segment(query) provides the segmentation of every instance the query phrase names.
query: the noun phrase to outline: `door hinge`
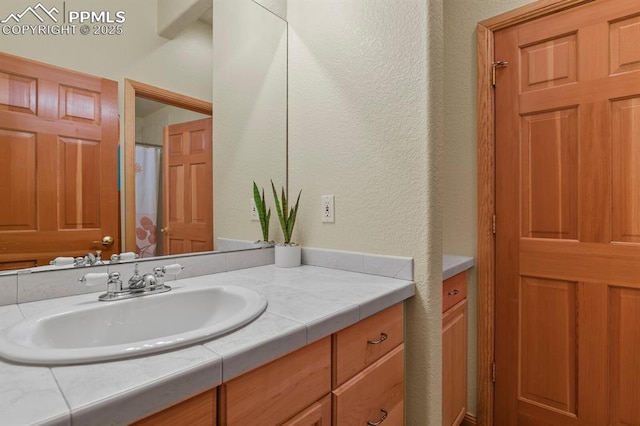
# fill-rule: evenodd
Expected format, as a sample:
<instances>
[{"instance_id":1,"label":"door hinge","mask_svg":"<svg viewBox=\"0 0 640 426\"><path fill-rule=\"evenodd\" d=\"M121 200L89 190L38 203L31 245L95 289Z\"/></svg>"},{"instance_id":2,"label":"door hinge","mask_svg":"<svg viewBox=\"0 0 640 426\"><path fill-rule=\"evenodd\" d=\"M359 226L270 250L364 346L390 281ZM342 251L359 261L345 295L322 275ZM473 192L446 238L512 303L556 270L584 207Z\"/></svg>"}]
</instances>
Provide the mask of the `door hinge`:
<instances>
[{"instance_id":1,"label":"door hinge","mask_svg":"<svg viewBox=\"0 0 640 426\"><path fill-rule=\"evenodd\" d=\"M496 68L500 67L504 67L508 66L508 62L506 61L498 61L491 64L491 78L492 86L495 87L496 83Z\"/></svg>"},{"instance_id":2,"label":"door hinge","mask_svg":"<svg viewBox=\"0 0 640 426\"><path fill-rule=\"evenodd\" d=\"M491 222L491 226L492 234L496 235L496 216L494 213L492 216Z\"/></svg>"},{"instance_id":3,"label":"door hinge","mask_svg":"<svg viewBox=\"0 0 640 426\"><path fill-rule=\"evenodd\" d=\"M496 366L495 362L492 362L491 369L492 369L491 373L492 383L495 383L496 381Z\"/></svg>"}]
</instances>

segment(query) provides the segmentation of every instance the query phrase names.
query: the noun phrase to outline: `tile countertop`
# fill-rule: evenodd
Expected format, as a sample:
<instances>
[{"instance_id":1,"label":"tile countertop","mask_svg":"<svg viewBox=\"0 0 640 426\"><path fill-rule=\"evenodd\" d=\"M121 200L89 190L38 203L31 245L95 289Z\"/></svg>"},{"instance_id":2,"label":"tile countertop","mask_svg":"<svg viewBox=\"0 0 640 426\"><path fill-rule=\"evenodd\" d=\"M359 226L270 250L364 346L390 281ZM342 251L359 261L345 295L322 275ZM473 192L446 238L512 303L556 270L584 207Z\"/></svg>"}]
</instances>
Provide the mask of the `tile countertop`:
<instances>
[{"instance_id":1,"label":"tile countertop","mask_svg":"<svg viewBox=\"0 0 640 426\"><path fill-rule=\"evenodd\" d=\"M116 361L80 365L44 367L19 365L0 360L0 410L5 425L88 425L92 424L111 425L127 424L211 388L323 337L333 333L414 295L415 289L413 282L377 276L311 266L287 269L265 266L172 281L174 290L215 285L235 285L250 288L268 297L268 307L260 317L241 329L213 340L158 354ZM49 309L97 302L97 293L87 294L0 307L0 330ZM159 328L163 324L149 324Z\"/></svg>"},{"instance_id":2,"label":"tile countertop","mask_svg":"<svg viewBox=\"0 0 640 426\"><path fill-rule=\"evenodd\" d=\"M474 258L465 256L443 255L443 281L451 277L467 270L474 266Z\"/></svg>"}]
</instances>

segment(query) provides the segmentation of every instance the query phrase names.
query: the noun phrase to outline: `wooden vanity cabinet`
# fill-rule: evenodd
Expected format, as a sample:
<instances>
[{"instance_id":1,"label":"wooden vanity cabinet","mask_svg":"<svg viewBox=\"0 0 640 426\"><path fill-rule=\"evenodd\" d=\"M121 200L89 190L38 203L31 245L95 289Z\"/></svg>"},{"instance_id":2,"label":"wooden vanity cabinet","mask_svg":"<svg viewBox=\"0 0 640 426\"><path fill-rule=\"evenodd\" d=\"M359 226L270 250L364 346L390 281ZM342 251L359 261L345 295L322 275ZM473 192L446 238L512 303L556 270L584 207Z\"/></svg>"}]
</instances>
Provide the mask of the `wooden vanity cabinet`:
<instances>
[{"instance_id":1,"label":"wooden vanity cabinet","mask_svg":"<svg viewBox=\"0 0 640 426\"><path fill-rule=\"evenodd\" d=\"M443 375L442 395L443 399L443 426L460 425L466 415L467 395L467 273L463 272L443 281L442 353Z\"/></svg>"},{"instance_id":2,"label":"wooden vanity cabinet","mask_svg":"<svg viewBox=\"0 0 640 426\"><path fill-rule=\"evenodd\" d=\"M216 389L211 390L135 423L136 426L159 425L216 425L216 412L219 426L273 425L294 426L343 426L378 422L384 417L383 426L404 426L404 329L403 304L400 303L360 322L222 384Z\"/></svg>"},{"instance_id":3,"label":"wooden vanity cabinet","mask_svg":"<svg viewBox=\"0 0 640 426\"><path fill-rule=\"evenodd\" d=\"M333 425L374 424L382 420L385 426L404 425L404 363L403 304L398 304L333 335L333 360L334 366L332 400L332 413Z\"/></svg>"},{"instance_id":4,"label":"wooden vanity cabinet","mask_svg":"<svg viewBox=\"0 0 640 426\"><path fill-rule=\"evenodd\" d=\"M133 426L216 426L216 389L211 389L182 402L165 409L164 410L133 423Z\"/></svg>"}]
</instances>

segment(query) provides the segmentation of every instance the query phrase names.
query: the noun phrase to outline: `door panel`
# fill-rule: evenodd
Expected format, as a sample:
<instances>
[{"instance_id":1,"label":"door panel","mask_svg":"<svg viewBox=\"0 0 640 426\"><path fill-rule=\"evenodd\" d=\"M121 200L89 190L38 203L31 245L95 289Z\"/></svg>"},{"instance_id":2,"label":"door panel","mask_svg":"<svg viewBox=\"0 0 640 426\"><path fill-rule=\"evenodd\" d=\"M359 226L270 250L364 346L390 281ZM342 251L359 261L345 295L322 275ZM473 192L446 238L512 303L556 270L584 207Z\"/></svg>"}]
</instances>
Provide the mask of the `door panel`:
<instances>
[{"instance_id":1,"label":"door panel","mask_svg":"<svg viewBox=\"0 0 640 426\"><path fill-rule=\"evenodd\" d=\"M495 60L508 61L508 67L497 69L496 90L496 392L495 419L497 425L640 425L640 363L636 360L640 347L640 144L640 2L635 0L602 0L495 32Z\"/></svg>"},{"instance_id":2,"label":"door panel","mask_svg":"<svg viewBox=\"0 0 640 426\"><path fill-rule=\"evenodd\" d=\"M640 290L635 289L611 288L609 294L609 334L610 338L609 353L610 365L609 369L610 397L610 407L612 424L628 425L637 424L640 417L640 372L638 368L638 355L640 351Z\"/></svg>"},{"instance_id":3,"label":"door panel","mask_svg":"<svg viewBox=\"0 0 640 426\"><path fill-rule=\"evenodd\" d=\"M103 256L107 257L119 247L117 169L118 122L117 86L116 82L0 53L0 180L0 199L7 201L0 210L0 269L42 265L59 256L78 256L94 250L103 250ZM115 243L110 247L104 247L99 243L106 234L112 236Z\"/></svg>"},{"instance_id":4,"label":"door panel","mask_svg":"<svg viewBox=\"0 0 640 426\"><path fill-rule=\"evenodd\" d=\"M554 409L569 414L576 414L577 397L576 380L577 373L576 352L577 335L576 322L576 291L577 283L573 282L535 278L523 276L521 280L520 298L521 314L519 333L521 337L520 358L520 398L534 404ZM542 305L545 309L539 309ZM544 341L544 345L539 344Z\"/></svg>"}]
</instances>

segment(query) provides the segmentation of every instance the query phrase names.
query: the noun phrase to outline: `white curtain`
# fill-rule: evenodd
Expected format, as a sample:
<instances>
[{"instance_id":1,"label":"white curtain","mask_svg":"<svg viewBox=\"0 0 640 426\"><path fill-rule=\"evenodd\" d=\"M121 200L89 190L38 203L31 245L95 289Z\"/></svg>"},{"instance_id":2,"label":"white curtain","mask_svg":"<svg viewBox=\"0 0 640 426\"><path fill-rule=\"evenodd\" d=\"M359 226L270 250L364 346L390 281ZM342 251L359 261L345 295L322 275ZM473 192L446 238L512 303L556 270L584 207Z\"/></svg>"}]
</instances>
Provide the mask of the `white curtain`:
<instances>
[{"instance_id":1,"label":"white curtain","mask_svg":"<svg viewBox=\"0 0 640 426\"><path fill-rule=\"evenodd\" d=\"M136 236L137 254L141 257L150 257L156 255L156 251L158 216L158 210L160 189L161 157L161 147L136 144L136 162L135 166L136 174Z\"/></svg>"}]
</instances>

